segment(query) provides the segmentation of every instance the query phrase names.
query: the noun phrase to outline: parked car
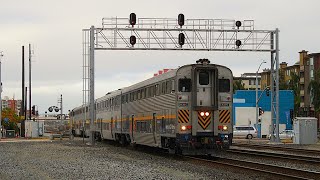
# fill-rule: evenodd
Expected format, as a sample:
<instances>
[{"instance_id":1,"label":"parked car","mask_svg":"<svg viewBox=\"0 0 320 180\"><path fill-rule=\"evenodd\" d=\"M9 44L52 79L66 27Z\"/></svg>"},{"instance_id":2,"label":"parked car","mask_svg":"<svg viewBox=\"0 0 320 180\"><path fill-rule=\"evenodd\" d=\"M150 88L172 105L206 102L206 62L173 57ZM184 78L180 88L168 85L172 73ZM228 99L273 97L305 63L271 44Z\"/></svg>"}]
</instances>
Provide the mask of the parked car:
<instances>
[{"instance_id":1,"label":"parked car","mask_svg":"<svg viewBox=\"0 0 320 180\"><path fill-rule=\"evenodd\" d=\"M234 137L250 139L258 137L257 136L257 131L255 127L253 126L234 126L233 135Z\"/></svg>"},{"instance_id":2,"label":"parked car","mask_svg":"<svg viewBox=\"0 0 320 180\"><path fill-rule=\"evenodd\" d=\"M279 133L279 138L282 139L293 139L294 135L294 131L292 130L283 130L283 131ZM269 136L269 139L271 139L271 133ZM276 137L276 135L274 132L274 137Z\"/></svg>"}]
</instances>

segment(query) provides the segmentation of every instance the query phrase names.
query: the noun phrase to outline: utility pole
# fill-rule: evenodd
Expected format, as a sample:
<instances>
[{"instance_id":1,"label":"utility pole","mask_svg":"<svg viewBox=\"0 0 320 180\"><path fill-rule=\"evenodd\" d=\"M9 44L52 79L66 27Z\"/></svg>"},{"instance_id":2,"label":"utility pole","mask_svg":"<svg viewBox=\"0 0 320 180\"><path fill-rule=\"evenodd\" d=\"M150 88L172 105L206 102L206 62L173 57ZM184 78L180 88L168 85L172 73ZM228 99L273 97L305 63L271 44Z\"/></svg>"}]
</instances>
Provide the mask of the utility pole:
<instances>
[{"instance_id":1,"label":"utility pole","mask_svg":"<svg viewBox=\"0 0 320 180\"><path fill-rule=\"evenodd\" d=\"M29 44L29 120L31 120L31 44Z\"/></svg>"},{"instance_id":2,"label":"utility pole","mask_svg":"<svg viewBox=\"0 0 320 180\"><path fill-rule=\"evenodd\" d=\"M25 87L25 95L24 108L25 108L24 111L25 120L27 120L27 99L28 101L27 95L28 89L29 88Z\"/></svg>"},{"instance_id":3,"label":"utility pole","mask_svg":"<svg viewBox=\"0 0 320 180\"><path fill-rule=\"evenodd\" d=\"M1 97L2 91L2 84L1 75L2 71L1 66L1 60L3 56L3 52L1 50L0 55L0 129L2 129L2 121L1 123L2 117L2 95ZM0 132L0 140L2 137L2 132Z\"/></svg>"},{"instance_id":4,"label":"utility pole","mask_svg":"<svg viewBox=\"0 0 320 180\"><path fill-rule=\"evenodd\" d=\"M20 116L24 116L23 121L22 119L20 133L21 134L23 138L24 137L25 127L25 122L26 118L25 113L25 76L24 78L25 74L25 67L24 58L25 56L24 51L25 53L24 48L24 46L22 46L22 96L21 105Z\"/></svg>"}]
</instances>

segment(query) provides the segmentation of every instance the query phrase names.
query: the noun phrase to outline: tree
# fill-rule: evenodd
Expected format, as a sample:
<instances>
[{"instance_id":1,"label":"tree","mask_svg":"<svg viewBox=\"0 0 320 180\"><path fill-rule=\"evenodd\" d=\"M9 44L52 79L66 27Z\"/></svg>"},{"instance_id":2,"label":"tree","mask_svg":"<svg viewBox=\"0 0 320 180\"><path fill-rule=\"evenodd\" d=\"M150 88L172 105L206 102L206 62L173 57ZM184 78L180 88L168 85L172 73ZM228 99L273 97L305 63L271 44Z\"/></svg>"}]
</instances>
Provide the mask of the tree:
<instances>
[{"instance_id":1,"label":"tree","mask_svg":"<svg viewBox=\"0 0 320 180\"><path fill-rule=\"evenodd\" d=\"M300 88L299 81L300 83L300 78L296 73L292 72L291 73L290 75L291 77L287 85L287 88L285 89L292 90L293 90L294 96L294 112L295 116L297 116L299 112L300 102L301 102L300 93Z\"/></svg>"},{"instance_id":2,"label":"tree","mask_svg":"<svg viewBox=\"0 0 320 180\"><path fill-rule=\"evenodd\" d=\"M244 85L245 84L243 84L241 79L237 80L234 80L233 83L233 93L237 90L245 90Z\"/></svg>"},{"instance_id":3,"label":"tree","mask_svg":"<svg viewBox=\"0 0 320 180\"><path fill-rule=\"evenodd\" d=\"M283 70L279 70L279 90L284 90L288 89L288 82L285 81L285 71Z\"/></svg>"},{"instance_id":4,"label":"tree","mask_svg":"<svg viewBox=\"0 0 320 180\"><path fill-rule=\"evenodd\" d=\"M20 117L16 114L15 113L11 108L4 108L2 111L2 117L1 122L3 127L8 130L14 130L18 131L17 123L20 123L21 122Z\"/></svg>"},{"instance_id":5,"label":"tree","mask_svg":"<svg viewBox=\"0 0 320 180\"><path fill-rule=\"evenodd\" d=\"M320 113L320 70L319 70L317 71L316 71L314 80L311 80L308 87L308 91L310 92L311 102L314 105L315 113L318 114ZM317 115L316 117L318 117Z\"/></svg>"}]
</instances>

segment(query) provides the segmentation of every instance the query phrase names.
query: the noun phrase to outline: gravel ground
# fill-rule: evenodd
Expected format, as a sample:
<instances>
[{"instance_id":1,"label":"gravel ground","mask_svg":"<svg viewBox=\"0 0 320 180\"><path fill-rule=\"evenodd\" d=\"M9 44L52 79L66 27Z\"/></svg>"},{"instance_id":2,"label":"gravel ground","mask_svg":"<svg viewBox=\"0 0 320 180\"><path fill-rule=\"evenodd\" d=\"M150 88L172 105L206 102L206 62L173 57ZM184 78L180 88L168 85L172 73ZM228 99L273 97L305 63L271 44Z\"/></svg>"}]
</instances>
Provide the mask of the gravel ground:
<instances>
[{"instance_id":1,"label":"gravel ground","mask_svg":"<svg viewBox=\"0 0 320 180\"><path fill-rule=\"evenodd\" d=\"M82 143L81 139L71 141L67 140L42 141L6 142L0 142L0 179L4 180L7 179L262 179L252 174L252 175L243 173L233 170L215 168L196 164L177 158L156 155L149 153L116 146L103 142L93 146L88 146Z\"/></svg>"}]
</instances>

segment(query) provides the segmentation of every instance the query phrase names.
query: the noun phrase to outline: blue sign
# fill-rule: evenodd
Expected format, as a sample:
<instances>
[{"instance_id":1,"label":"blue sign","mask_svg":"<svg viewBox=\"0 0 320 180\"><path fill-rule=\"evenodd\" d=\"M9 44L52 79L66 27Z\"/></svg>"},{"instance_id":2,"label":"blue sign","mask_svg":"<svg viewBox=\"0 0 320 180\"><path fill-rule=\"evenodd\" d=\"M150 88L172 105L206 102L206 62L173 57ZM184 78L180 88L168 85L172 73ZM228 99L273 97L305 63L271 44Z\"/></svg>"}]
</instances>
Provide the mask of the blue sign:
<instances>
[{"instance_id":1,"label":"blue sign","mask_svg":"<svg viewBox=\"0 0 320 180\"><path fill-rule=\"evenodd\" d=\"M4 118L4 122L7 123L9 122L9 118L5 117L7 118Z\"/></svg>"}]
</instances>

